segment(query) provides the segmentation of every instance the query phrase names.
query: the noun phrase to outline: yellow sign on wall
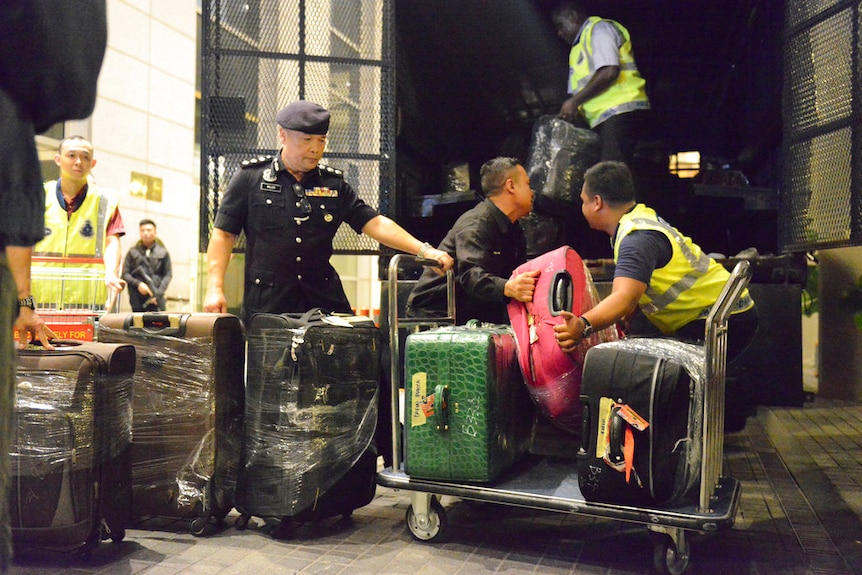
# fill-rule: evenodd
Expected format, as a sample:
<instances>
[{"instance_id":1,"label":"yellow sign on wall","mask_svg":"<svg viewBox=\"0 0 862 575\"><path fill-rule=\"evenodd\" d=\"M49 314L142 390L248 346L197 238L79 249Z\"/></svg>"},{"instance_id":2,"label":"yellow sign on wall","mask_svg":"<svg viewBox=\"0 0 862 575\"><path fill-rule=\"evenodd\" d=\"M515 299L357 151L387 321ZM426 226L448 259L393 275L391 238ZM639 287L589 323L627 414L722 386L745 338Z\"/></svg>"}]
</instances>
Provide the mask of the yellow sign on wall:
<instances>
[{"instance_id":1,"label":"yellow sign on wall","mask_svg":"<svg viewBox=\"0 0 862 575\"><path fill-rule=\"evenodd\" d=\"M131 196L136 197L141 197L151 201L162 202L162 197L163 179L136 172L131 172L131 179L129 189Z\"/></svg>"}]
</instances>

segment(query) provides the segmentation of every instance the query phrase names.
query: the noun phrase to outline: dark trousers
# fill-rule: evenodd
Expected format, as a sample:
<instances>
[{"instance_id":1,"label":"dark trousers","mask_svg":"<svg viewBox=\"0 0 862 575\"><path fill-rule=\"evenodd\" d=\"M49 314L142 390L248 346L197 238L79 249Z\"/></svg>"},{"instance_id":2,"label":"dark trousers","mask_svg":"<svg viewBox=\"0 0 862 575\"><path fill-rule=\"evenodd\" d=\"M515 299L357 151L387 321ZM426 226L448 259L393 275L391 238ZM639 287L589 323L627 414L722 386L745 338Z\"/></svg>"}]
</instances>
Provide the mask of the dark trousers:
<instances>
[{"instance_id":1,"label":"dark trousers","mask_svg":"<svg viewBox=\"0 0 862 575\"><path fill-rule=\"evenodd\" d=\"M601 161L621 161L625 163L631 168L635 148L639 141L644 138L647 127L648 111L639 110L616 115L609 118L593 129L601 138Z\"/></svg>"}]
</instances>

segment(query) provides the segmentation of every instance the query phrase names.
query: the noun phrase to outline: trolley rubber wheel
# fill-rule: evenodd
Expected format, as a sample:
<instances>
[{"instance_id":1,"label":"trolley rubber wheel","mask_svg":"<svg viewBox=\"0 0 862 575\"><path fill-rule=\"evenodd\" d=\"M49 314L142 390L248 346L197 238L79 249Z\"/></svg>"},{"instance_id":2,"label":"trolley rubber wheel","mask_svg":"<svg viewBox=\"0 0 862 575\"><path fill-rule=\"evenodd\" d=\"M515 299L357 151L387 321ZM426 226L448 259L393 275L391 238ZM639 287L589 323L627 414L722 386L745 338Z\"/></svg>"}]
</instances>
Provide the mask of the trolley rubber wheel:
<instances>
[{"instance_id":1,"label":"trolley rubber wheel","mask_svg":"<svg viewBox=\"0 0 862 575\"><path fill-rule=\"evenodd\" d=\"M406 513L406 523L412 535L416 540L425 542L440 541L444 540L448 529L446 511L436 497L431 497L427 520L422 521L415 515L412 504L409 506Z\"/></svg>"},{"instance_id":2,"label":"trolley rubber wheel","mask_svg":"<svg viewBox=\"0 0 862 575\"><path fill-rule=\"evenodd\" d=\"M686 552L680 552L671 536L660 537L660 541L655 541L654 546L653 561L657 573L664 575L681 575L687 568L689 564L689 554Z\"/></svg>"}]
</instances>

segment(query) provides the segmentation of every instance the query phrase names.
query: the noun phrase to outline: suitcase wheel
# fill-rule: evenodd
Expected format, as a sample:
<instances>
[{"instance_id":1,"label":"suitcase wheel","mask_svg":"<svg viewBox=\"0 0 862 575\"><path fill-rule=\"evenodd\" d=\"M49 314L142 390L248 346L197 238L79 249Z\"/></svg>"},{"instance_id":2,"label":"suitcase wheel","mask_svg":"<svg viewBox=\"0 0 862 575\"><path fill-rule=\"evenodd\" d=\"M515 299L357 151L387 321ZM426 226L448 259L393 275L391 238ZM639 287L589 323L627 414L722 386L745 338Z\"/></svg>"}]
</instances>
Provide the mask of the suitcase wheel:
<instances>
[{"instance_id":1,"label":"suitcase wheel","mask_svg":"<svg viewBox=\"0 0 862 575\"><path fill-rule=\"evenodd\" d=\"M198 537L211 535L215 530L215 525L210 522L210 516L204 516L202 517L198 517L192 520L190 524L190 531L193 535Z\"/></svg>"},{"instance_id":2,"label":"suitcase wheel","mask_svg":"<svg viewBox=\"0 0 862 575\"><path fill-rule=\"evenodd\" d=\"M102 541L110 539L113 543L118 544L122 542L126 535L126 531L124 527L113 528L107 520L102 519L100 536Z\"/></svg>"},{"instance_id":3,"label":"suitcase wheel","mask_svg":"<svg viewBox=\"0 0 862 575\"><path fill-rule=\"evenodd\" d=\"M110 532L108 536L114 544L118 544L122 542L125 538L126 532L124 528L115 529Z\"/></svg>"},{"instance_id":4,"label":"suitcase wheel","mask_svg":"<svg viewBox=\"0 0 862 575\"><path fill-rule=\"evenodd\" d=\"M445 539L448 529L448 524L445 510L435 496L431 496L427 514L423 515L415 512L413 503L408 508L406 514L406 523L412 535L416 540L425 542L440 541Z\"/></svg>"},{"instance_id":5,"label":"suitcase wheel","mask_svg":"<svg viewBox=\"0 0 862 575\"><path fill-rule=\"evenodd\" d=\"M249 523L251 517L250 515L242 514L235 520L234 527L238 530L245 530Z\"/></svg>"},{"instance_id":6,"label":"suitcase wheel","mask_svg":"<svg viewBox=\"0 0 862 575\"><path fill-rule=\"evenodd\" d=\"M672 533L664 534L651 530L650 535L654 544L653 562L656 572L663 575L681 575L688 567L690 558L688 545L683 529L671 529Z\"/></svg>"}]
</instances>

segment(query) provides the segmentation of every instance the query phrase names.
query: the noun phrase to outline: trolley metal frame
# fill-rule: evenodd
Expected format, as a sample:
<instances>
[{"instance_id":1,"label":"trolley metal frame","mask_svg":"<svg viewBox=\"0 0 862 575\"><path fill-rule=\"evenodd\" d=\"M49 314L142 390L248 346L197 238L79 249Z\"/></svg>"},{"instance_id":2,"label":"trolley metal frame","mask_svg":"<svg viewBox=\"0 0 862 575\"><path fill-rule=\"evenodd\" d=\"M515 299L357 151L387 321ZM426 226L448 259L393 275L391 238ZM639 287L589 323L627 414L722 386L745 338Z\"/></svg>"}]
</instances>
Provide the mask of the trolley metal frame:
<instances>
[{"instance_id":1,"label":"trolley metal frame","mask_svg":"<svg viewBox=\"0 0 862 575\"><path fill-rule=\"evenodd\" d=\"M58 299L46 301L43 294L37 293L36 310L47 326L52 329L59 339L94 340L97 320L100 315L106 312L106 301L99 298L104 281L104 269L86 267L80 264L103 263L100 258L35 256L31 259L34 264L53 264L45 266L34 265L31 274L31 282L52 286L49 291L52 295L56 294ZM66 291L70 291L78 296L73 304L65 300ZM118 309L119 298L116 294L113 299L114 307ZM16 331L15 338L20 335Z\"/></svg>"},{"instance_id":2,"label":"trolley metal frame","mask_svg":"<svg viewBox=\"0 0 862 575\"><path fill-rule=\"evenodd\" d=\"M435 261L399 254L391 258L388 271L389 337L391 352L391 389L393 464L378 473L377 481L380 486L411 492L411 503L406 512L407 527L415 539L428 542L443 538L447 527L446 513L439 501L439 495L450 495L465 499L627 521L646 525L654 539L654 565L660 573L681 574L688 566L690 554L686 531L713 532L731 527L734 522L741 491L740 482L722 474L724 439L724 403L727 338L727 320L734 305L752 278L748 261L738 262L706 320L704 352L706 381L704 385L701 476L697 500L670 507L641 507L587 502L579 490L576 466L569 462L565 464L542 456L528 455L498 480L490 484L464 483L411 478L404 471L401 459L400 400L400 328L423 328L455 324L454 280L451 270L447 274L448 310L444 318L400 318L398 312L398 265L403 258L414 258L420 265L437 266Z\"/></svg>"}]
</instances>

